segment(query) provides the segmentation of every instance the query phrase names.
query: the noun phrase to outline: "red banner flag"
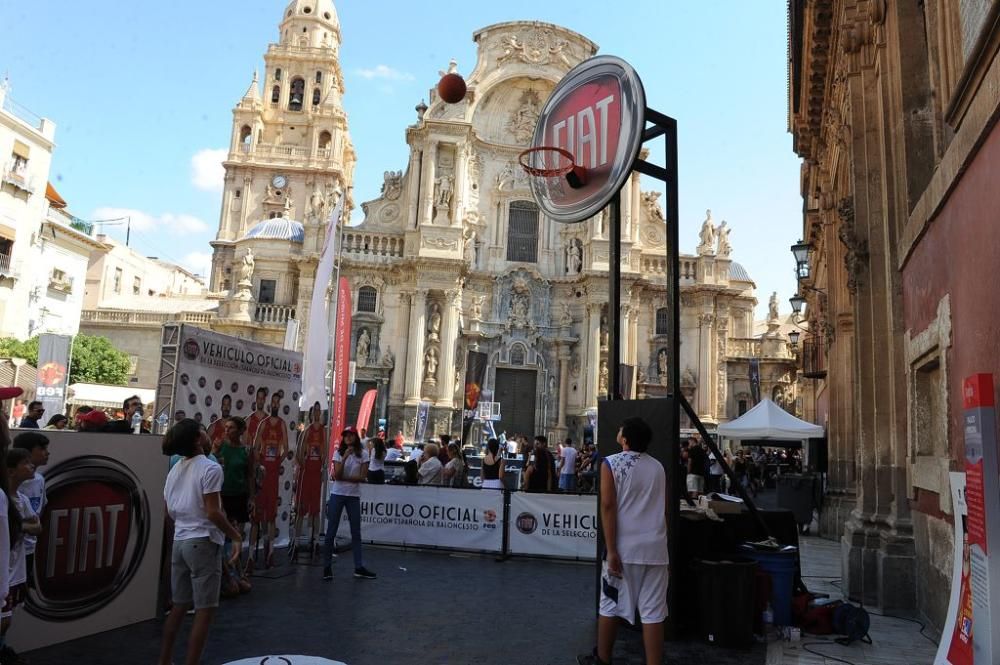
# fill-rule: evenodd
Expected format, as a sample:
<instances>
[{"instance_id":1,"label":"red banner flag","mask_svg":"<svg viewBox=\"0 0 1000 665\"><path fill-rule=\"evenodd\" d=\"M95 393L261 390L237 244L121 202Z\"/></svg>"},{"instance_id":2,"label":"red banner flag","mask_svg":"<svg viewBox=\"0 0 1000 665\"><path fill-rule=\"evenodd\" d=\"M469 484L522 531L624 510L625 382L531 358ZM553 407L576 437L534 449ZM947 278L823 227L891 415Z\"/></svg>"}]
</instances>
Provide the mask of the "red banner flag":
<instances>
[{"instance_id":1,"label":"red banner flag","mask_svg":"<svg viewBox=\"0 0 1000 665\"><path fill-rule=\"evenodd\" d=\"M376 399L377 393L377 389L369 389L364 395L360 407L356 424L357 431L361 432L363 428L367 428Z\"/></svg>"},{"instance_id":2,"label":"red banner flag","mask_svg":"<svg viewBox=\"0 0 1000 665\"><path fill-rule=\"evenodd\" d=\"M351 302L351 294L348 280L341 276L338 286L334 341L334 374L332 390L330 441L329 454L332 467L332 456L339 446L341 434L346 425L346 403L348 395L349 364L350 360Z\"/></svg>"}]
</instances>

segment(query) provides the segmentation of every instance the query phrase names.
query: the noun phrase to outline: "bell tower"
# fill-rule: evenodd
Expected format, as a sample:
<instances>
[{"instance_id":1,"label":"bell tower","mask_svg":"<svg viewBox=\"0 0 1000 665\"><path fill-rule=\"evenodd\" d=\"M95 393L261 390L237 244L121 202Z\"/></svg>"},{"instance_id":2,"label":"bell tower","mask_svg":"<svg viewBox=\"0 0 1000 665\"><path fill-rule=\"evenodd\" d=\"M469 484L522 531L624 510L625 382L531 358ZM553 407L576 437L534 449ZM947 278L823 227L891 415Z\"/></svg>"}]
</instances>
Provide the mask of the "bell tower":
<instances>
[{"instance_id":1,"label":"bell tower","mask_svg":"<svg viewBox=\"0 0 1000 665\"><path fill-rule=\"evenodd\" d=\"M259 233L248 235L254 226L279 217L302 231L289 249L289 273L294 272L291 262L294 253L300 267L308 270L310 261L315 261L323 243L323 225L341 192L348 197L346 210L350 210L355 155L342 102L344 82L338 56L341 42L340 23L332 0L292 0L284 10L279 26L278 42L269 45L264 56L264 70L255 73L249 87L234 109L229 151L224 163L225 179L218 229L213 245L211 290L234 292L236 263L247 250L238 246L263 236ZM293 303L301 300L296 293L287 292L287 299Z\"/></svg>"}]
</instances>

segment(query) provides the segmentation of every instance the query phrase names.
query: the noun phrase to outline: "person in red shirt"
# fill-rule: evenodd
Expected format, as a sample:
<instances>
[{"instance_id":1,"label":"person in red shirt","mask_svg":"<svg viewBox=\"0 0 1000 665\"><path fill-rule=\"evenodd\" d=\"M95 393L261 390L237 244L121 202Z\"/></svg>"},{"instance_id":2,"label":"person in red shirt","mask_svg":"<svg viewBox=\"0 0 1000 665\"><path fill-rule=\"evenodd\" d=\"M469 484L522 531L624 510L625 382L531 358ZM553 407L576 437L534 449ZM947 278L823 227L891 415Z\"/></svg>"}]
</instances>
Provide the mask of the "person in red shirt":
<instances>
[{"instance_id":1,"label":"person in red shirt","mask_svg":"<svg viewBox=\"0 0 1000 665\"><path fill-rule=\"evenodd\" d=\"M296 453L298 469L296 535L301 532L304 517L309 517L311 529L309 552L313 553L318 545L318 533L321 523L322 491L325 463L328 457L327 452L328 433L322 419L322 408L319 402L315 402L309 413L309 425L301 432Z\"/></svg>"},{"instance_id":2,"label":"person in red shirt","mask_svg":"<svg viewBox=\"0 0 1000 665\"><path fill-rule=\"evenodd\" d=\"M265 560L267 568L273 565L273 543L276 529L277 507L281 466L288 449L287 423L280 417L281 403L283 392L279 390L271 395L270 404L270 415L259 422L254 439L253 450L258 470L257 489L251 533L251 541L254 551L251 559L255 558L261 527L266 525L265 548Z\"/></svg>"},{"instance_id":3,"label":"person in red shirt","mask_svg":"<svg viewBox=\"0 0 1000 665\"><path fill-rule=\"evenodd\" d=\"M247 441L251 442L251 446L256 440L257 430L261 422L268 417L265 404L269 389L263 386L257 389L255 398L254 409L250 416L246 418L247 428Z\"/></svg>"},{"instance_id":4,"label":"person in red shirt","mask_svg":"<svg viewBox=\"0 0 1000 665\"><path fill-rule=\"evenodd\" d=\"M220 417L210 424L207 429L208 435L213 445L213 449L224 444L227 439L225 424L230 417L231 413L232 400L231 395L223 395L221 402L221 413Z\"/></svg>"}]
</instances>

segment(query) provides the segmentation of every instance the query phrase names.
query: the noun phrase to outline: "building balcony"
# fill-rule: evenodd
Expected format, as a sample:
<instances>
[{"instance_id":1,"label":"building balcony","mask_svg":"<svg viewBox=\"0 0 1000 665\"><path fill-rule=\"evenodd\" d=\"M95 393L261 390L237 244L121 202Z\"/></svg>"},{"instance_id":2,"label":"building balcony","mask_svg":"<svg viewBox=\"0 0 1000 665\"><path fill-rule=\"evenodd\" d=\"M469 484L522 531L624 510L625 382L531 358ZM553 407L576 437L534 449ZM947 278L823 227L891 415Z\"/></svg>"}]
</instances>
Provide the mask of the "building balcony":
<instances>
[{"instance_id":1,"label":"building balcony","mask_svg":"<svg viewBox=\"0 0 1000 665\"><path fill-rule=\"evenodd\" d=\"M18 190L30 195L34 194L37 188L37 184L35 178L31 178L15 170L8 167L3 170L0 176L0 182L5 185L9 185Z\"/></svg>"},{"instance_id":2,"label":"building balcony","mask_svg":"<svg viewBox=\"0 0 1000 665\"><path fill-rule=\"evenodd\" d=\"M818 379L825 378L827 373L826 354L822 338L813 335L804 338L802 342L802 369L804 378Z\"/></svg>"},{"instance_id":3,"label":"building balcony","mask_svg":"<svg viewBox=\"0 0 1000 665\"><path fill-rule=\"evenodd\" d=\"M160 327L169 322L186 323L207 325L215 316L214 312L150 312L127 310L121 310L99 309L100 310L82 310L81 315L81 323L86 323L98 325L108 325L118 327Z\"/></svg>"},{"instance_id":4,"label":"building balcony","mask_svg":"<svg viewBox=\"0 0 1000 665\"><path fill-rule=\"evenodd\" d=\"M389 259L402 258L404 253L404 237L400 236L363 232L356 232L348 230L344 232L342 253L345 257L353 260L379 262Z\"/></svg>"},{"instance_id":5,"label":"building balcony","mask_svg":"<svg viewBox=\"0 0 1000 665\"><path fill-rule=\"evenodd\" d=\"M255 308L254 321L262 324L281 325L285 325L290 318L295 318L295 306L289 305L281 305L262 303L258 303Z\"/></svg>"},{"instance_id":6,"label":"building balcony","mask_svg":"<svg viewBox=\"0 0 1000 665\"><path fill-rule=\"evenodd\" d=\"M760 358L762 354L762 340L759 337L755 338L729 338L727 341L727 357L732 358Z\"/></svg>"},{"instance_id":7,"label":"building balcony","mask_svg":"<svg viewBox=\"0 0 1000 665\"><path fill-rule=\"evenodd\" d=\"M93 224L84 220L78 218L68 213L62 209L49 206L46 215L48 220L53 222L73 229L89 236L93 236Z\"/></svg>"},{"instance_id":8,"label":"building balcony","mask_svg":"<svg viewBox=\"0 0 1000 665\"><path fill-rule=\"evenodd\" d=\"M55 291L66 294L72 293L73 287L73 280L70 278L59 278L50 276L48 284L48 288Z\"/></svg>"},{"instance_id":9,"label":"building balcony","mask_svg":"<svg viewBox=\"0 0 1000 665\"><path fill-rule=\"evenodd\" d=\"M331 146L313 149L309 146L257 143L259 144L241 144L229 154L228 161L242 163L248 163L258 161L264 161L270 164L283 164L293 166L332 168L336 169L341 167L340 161L336 159Z\"/></svg>"}]
</instances>

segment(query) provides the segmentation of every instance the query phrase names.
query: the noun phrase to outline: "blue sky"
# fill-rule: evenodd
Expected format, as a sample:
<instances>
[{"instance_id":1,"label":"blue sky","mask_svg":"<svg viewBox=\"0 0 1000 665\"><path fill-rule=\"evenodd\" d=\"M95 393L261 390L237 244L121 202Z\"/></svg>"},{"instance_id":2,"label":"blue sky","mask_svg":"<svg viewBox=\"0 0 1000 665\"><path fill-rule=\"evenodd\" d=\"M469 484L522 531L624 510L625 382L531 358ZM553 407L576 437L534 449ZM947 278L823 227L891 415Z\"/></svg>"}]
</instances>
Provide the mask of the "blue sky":
<instances>
[{"instance_id":1,"label":"blue sky","mask_svg":"<svg viewBox=\"0 0 1000 665\"><path fill-rule=\"evenodd\" d=\"M706 208L729 223L735 259L744 264L757 282L760 316L772 291L777 291L784 311L795 287L790 246L800 235L799 165L786 130L786 3L781 0L634 0L623 4L591 1L415 2L344 0L336 3L343 31L342 65L346 78L345 104L357 153L355 201L376 197L385 170L406 168L405 127L416 119L413 107L426 95L452 56L463 74L470 73L476 56L471 34L480 27L507 20L542 20L566 26L596 41L601 51L628 59L642 77L650 107L678 118L680 136L681 251L693 252ZM133 247L203 271L218 222L221 182L216 177L215 152L228 146L232 111L277 32L285 2L257 0L176 1L169 3L37 0L5 3L0 11L0 72L9 74L14 100L58 124L52 181L77 215L86 218L133 210ZM105 226L112 236L124 236L123 227Z\"/></svg>"}]
</instances>

